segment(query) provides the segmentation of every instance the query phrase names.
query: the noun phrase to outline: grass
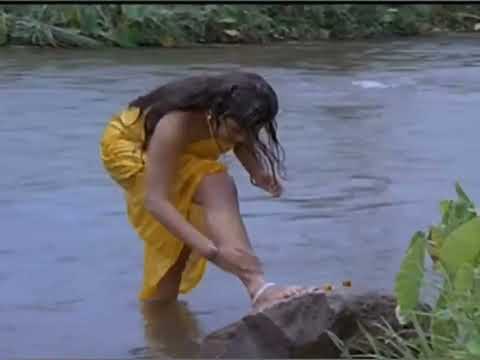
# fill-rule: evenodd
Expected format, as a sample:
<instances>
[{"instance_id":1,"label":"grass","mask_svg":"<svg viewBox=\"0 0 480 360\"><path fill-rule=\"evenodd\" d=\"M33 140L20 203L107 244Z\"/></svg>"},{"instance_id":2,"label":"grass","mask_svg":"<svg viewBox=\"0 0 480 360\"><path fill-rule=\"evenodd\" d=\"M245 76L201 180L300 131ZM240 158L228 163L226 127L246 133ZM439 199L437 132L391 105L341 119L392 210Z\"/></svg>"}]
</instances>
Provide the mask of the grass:
<instances>
[{"instance_id":1,"label":"grass","mask_svg":"<svg viewBox=\"0 0 480 360\"><path fill-rule=\"evenodd\" d=\"M283 41L311 41L333 39L337 40L393 36L410 36L448 30L458 32L480 30L480 5L430 4L404 4L400 5L374 4L350 4L276 5L222 4L199 5L117 4L76 5L71 4L27 5L0 5L0 45L25 45L59 47L92 47L113 46L124 47L155 46L168 47L210 43L265 43Z\"/></svg>"},{"instance_id":2,"label":"grass","mask_svg":"<svg viewBox=\"0 0 480 360\"><path fill-rule=\"evenodd\" d=\"M444 359L467 360L480 360L480 268L476 269L476 286L463 293L459 293L451 286L443 290L446 297L445 306L435 309L431 312L412 312L410 323L413 329L409 332L410 336L405 336L405 332L394 331L387 323L378 323L380 336L372 336L364 332L367 344L370 351L365 351L360 357L380 360L395 359L424 360ZM349 354L348 347L343 347L345 357L352 359L356 357Z\"/></svg>"}]
</instances>

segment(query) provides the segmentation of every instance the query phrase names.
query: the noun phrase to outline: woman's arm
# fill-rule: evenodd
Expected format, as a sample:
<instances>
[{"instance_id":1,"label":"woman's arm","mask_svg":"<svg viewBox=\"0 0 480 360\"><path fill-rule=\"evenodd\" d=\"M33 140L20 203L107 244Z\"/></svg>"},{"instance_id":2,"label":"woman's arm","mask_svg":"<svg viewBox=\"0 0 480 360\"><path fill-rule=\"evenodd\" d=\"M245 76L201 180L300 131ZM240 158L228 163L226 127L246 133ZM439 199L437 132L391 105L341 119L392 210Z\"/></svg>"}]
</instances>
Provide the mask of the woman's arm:
<instances>
[{"instance_id":1,"label":"woman's arm","mask_svg":"<svg viewBox=\"0 0 480 360\"><path fill-rule=\"evenodd\" d=\"M217 253L217 249L213 243L186 220L177 210L172 204L169 199L169 195L175 174L179 158L188 141L185 131L185 115L177 113L173 113L166 116L158 123L150 141L147 153L147 157L148 163L146 167L146 187L145 206L157 220L161 223L176 237L183 240L186 244L207 259L213 259Z\"/></svg>"},{"instance_id":2,"label":"woman's arm","mask_svg":"<svg viewBox=\"0 0 480 360\"><path fill-rule=\"evenodd\" d=\"M217 247L214 243L200 232L184 218L172 204L169 199L170 191L177 168L178 160L189 140L186 135L188 118L182 113L174 113L164 117L157 125L149 144L147 154L145 206L150 212L166 229L192 249L224 270L240 276L251 273L258 273L260 264L257 258L243 249L221 246Z\"/></svg>"}]
</instances>

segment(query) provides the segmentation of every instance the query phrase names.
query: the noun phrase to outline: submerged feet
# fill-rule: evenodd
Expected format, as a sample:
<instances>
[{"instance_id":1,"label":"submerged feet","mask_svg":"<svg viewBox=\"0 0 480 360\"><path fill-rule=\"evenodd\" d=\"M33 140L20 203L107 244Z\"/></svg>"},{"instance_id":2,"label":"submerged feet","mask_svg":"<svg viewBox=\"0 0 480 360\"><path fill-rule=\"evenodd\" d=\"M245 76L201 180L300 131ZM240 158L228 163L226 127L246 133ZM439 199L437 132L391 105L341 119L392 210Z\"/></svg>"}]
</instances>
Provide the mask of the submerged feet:
<instances>
[{"instance_id":1,"label":"submerged feet","mask_svg":"<svg viewBox=\"0 0 480 360\"><path fill-rule=\"evenodd\" d=\"M253 296L252 301L253 312L261 311L267 308L272 306L277 303L295 297L303 295L308 293L319 292L322 290L317 287L286 286L282 286L271 283L267 283L260 287L257 291L255 295Z\"/></svg>"}]
</instances>

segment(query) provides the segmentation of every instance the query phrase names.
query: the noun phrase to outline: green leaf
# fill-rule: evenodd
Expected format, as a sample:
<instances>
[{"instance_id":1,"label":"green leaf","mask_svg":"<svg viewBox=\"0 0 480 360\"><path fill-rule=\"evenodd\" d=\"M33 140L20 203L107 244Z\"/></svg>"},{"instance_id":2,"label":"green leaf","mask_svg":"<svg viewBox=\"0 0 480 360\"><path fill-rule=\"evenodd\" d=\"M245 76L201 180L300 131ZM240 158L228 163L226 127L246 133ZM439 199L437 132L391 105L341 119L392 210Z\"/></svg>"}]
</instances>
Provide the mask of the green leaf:
<instances>
[{"instance_id":1,"label":"green leaf","mask_svg":"<svg viewBox=\"0 0 480 360\"><path fill-rule=\"evenodd\" d=\"M51 32L53 35L53 37L65 46L76 46L80 47L93 48L98 47L102 44L96 40L80 34L78 30L74 29L63 28L51 26Z\"/></svg>"},{"instance_id":2,"label":"green leaf","mask_svg":"<svg viewBox=\"0 0 480 360\"><path fill-rule=\"evenodd\" d=\"M84 34L91 35L97 34L101 32L102 26L101 28L99 14L96 7L92 6L84 6L79 9L78 14L78 19L80 28Z\"/></svg>"},{"instance_id":3,"label":"green leaf","mask_svg":"<svg viewBox=\"0 0 480 360\"><path fill-rule=\"evenodd\" d=\"M439 258L449 274L455 274L462 265L466 263L474 264L475 260L477 260L480 254L480 217L476 217L462 225L448 235L442 247L439 252Z\"/></svg>"},{"instance_id":4,"label":"green leaf","mask_svg":"<svg viewBox=\"0 0 480 360\"><path fill-rule=\"evenodd\" d=\"M467 222L476 216L475 206L473 203L463 190L458 182L455 183L455 188L458 198L457 200L445 200L440 202L440 209L442 216L442 222L440 226L446 235L457 228L462 224Z\"/></svg>"},{"instance_id":5,"label":"green leaf","mask_svg":"<svg viewBox=\"0 0 480 360\"><path fill-rule=\"evenodd\" d=\"M237 20L232 17L225 17L218 20L219 23L232 25L233 24L237 24Z\"/></svg>"},{"instance_id":6,"label":"green leaf","mask_svg":"<svg viewBox=\"0 0 480 360\"><path fill-rule=\"evenodd\" d=\"M471 220L476 216L470 204L463 201L459 201L455 202L452 202L446 216L446 219L442 219L442 224L446 235L450 234L453 231L463 224Z\"/></svg>"},{"instance_id":7,"label":"green leaf","mask_svg":"<svg viewBox=\"0 0 480 360\"><path fill-rule=\"evenodd\" d=\"M439 253L439 249L443 246L445 240L445 236L443 232L440 228L441 227L433 226L430 228L429 235L429 245L428 249L431 256L434 261L438 260Z\"/></svg>"},{"instance_id":8,"label":"green leaf","mask_svg":"<svg viewBox=\"0 0 480 360\"><path fill-rule=\"evenodd\" d=\"M113 42L116 45L127 48L132 48L136 46L137 36L137 32L133 31L129 28L127 24L123 23L112 29L109 32L101 34L106 38Z\"/></svg>"},{"instance_id":9,"label":"green leaf","mask_svg":"<svg viewBox=\"0 0 480 360\"><path fill-rule=\"evenodd\" d=\"M58 47L58 45L57 41L56 41L51 28L47 26L45 26L43 30L43 36L50 46L54 47Z\"/></svg>"},{"instance_id":10,"label":"green leaf","mask_svg":"<svg viewBox=\"0 0 480 360\"><path fill-rule=\"evenodd\" d=\"M470 290L473 290L474 282L474 267L468 263L463 263L460 267L456 274L454 281L454 288L458 293L463 294Z\"/></svg>"},{"instance_id":11,"label":"green leaf","mask_svg":"<svg viewBox=\"0 0 480 360\"><path fill-rule=\"evenodd\" d=\"M459 183L457 181L455 184L455 189L458 196L460 200L465 202L469 204L470 205L474 206L473 202L470 199L463 190Z\"/></svg>"},{"instance_id":12,"label":"green leaf","mask_svg":"<svg viewBox=\"0 0 480 360\"><path fill-rule=\"evenodd\" d=\"M414 234L411 240L409 247L401 265L400 270L396 276L395 287L395 293L400 309L400 313L406 317L412 311L416 309L418 302L424 274L424 265L426 246L426 241L425 234L419 231Z\"/></svg>"},{"instance_id":13,"label":"green leaf","mask_svg":"<svg viewBox=\"0 0 480 360\"><path fill-rule=\"evenodd\" d=\"M452 319L452 315L450 310L448 309L443 309L439 311L434 316L440 320L447 321L445 320L450 320Z\"/></svg>"},{"instance_id":14,"label":"green leaf","mask_svg":"<svg viewBox=\"0 0 480 360\"><path fill-rule=\"evenodd\" d=\"M448 212L453 202L452 200L444 200L440 202L440 209L442 217L442 223L448 216Z\"/></svg>"},{"instance_id":15,"label":"green leaf","mask_svg":"<svg viewBox=\"0 0 480 360\"><path fill-rule=\"evenodd\" d=\"M477 335L479 336L476 336L469 341L466 345L467 349L469 352L471 354L475 356L480 356L480 334Z\"/></svg>"},{"instance_id":16,"label":"green leaf","mask_svg":"<svg viewBox=\"0 0 480 360\"><path fill-rule=\"evenodd\" d=\"M453 297L448 283L446 283L440 293L434 310L431 324L432 344L437 354L447 350L449 346L449 339L456 334L457 329L456 322L454 318L453 310L451 307Z\"/></svg>"},{"instance_id":17,"label":"green leaf","mask_svg":"<svg viewBox=\"0 0 480 360\"><path fill-rule=\"evenodd\" d=\"M395 15L391 13L386 13L386 15L385 13L381 19L381 21L385 23L389 23L393 22L393 21L395 17Z\"/></svg>"},{"instance_id":18,"label":"green leaf","mask_svg":"<svg viewBox=\"0 0 480 360\"><path fill-rule=\"evenodd\" d=\"M147 6L143 5L139 5L130 4L126 5L121 5L122 11L123 13L129 20L141 22L145 20Z\"/></svg>"}]
</instances>

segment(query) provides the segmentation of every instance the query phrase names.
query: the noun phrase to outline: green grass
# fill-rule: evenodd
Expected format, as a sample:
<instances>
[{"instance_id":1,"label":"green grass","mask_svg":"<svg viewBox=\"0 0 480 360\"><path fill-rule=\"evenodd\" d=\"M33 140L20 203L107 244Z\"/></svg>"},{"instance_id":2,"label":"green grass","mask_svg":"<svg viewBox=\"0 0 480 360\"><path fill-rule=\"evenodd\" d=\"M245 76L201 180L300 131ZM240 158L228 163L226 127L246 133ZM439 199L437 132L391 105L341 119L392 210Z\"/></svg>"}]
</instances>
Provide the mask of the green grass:
<instances>
[{"instance_id":1,"label":"green grass","mask_svg":"<svg viewBox=\"0 0 480 360\"><path fill-rule=\"evenodd\" d=\"M224 4L196 5L124 4L91 5L51 4L47 5L0 5L0 45L27 45L61 47L88 47L111 46L127 47L148 46L185 46L208 43L263 43L281 41L310 41L330 39L350 39L392 36L409 36L428 33L434 30L471 31L480 23L480 5L447 5L437 4L433 5L339 4L289 5L236 5Z\"/></svg>"}]
</instances>

